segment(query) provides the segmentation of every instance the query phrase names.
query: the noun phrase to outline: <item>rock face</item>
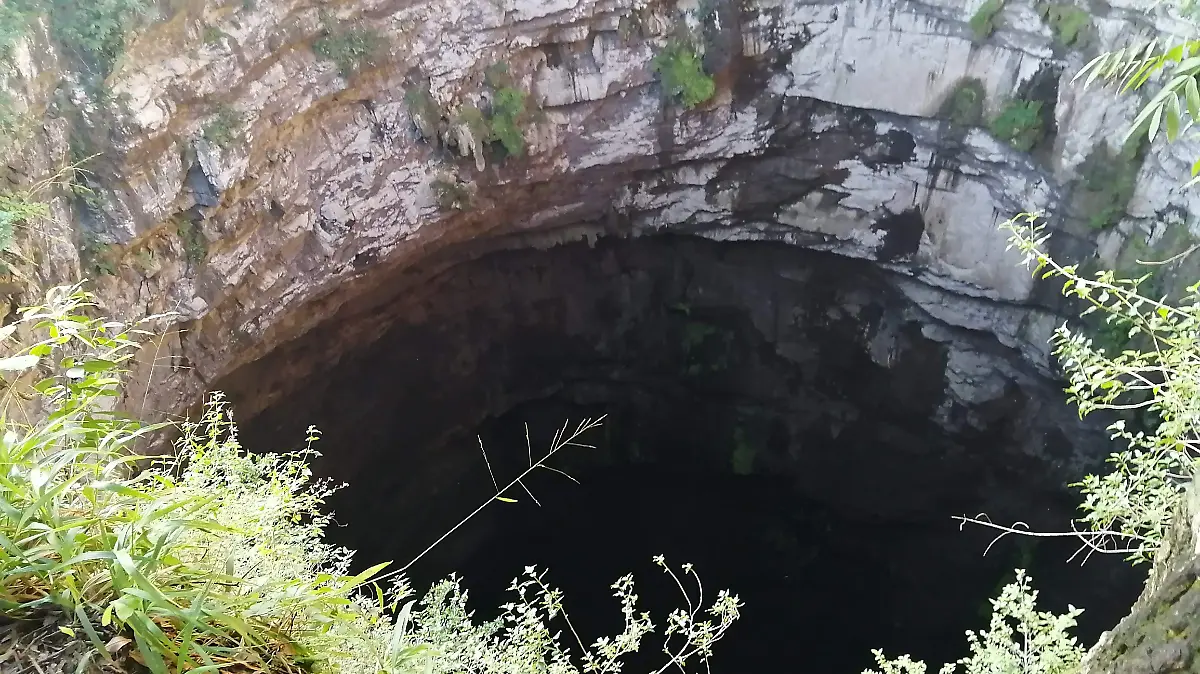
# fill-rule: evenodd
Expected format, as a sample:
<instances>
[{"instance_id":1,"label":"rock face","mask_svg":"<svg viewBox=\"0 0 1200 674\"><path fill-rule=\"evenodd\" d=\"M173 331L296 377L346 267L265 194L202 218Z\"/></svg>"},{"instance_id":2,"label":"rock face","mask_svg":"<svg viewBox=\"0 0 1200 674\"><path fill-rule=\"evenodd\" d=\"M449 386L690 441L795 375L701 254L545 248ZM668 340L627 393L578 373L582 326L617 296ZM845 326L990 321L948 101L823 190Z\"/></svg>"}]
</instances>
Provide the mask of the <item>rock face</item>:
<instances>
[{"instance_id":1,"label":"rock face","mask_svg":"<svg viewBox=\"0 0 1200 674\"><path fill-rule=\"evenodd\" d=\"M983 2L951 0L678 0L355 0L326 7L304 0L187 2L140 28L105 85L106 104L66 70L47 32L35 26L0 83L32 130L8 151L6 180L28 186L89 148L102 153L83 182L89 198L58 194L46 227L18 240L20 288L62 282L82 271L95 278L107 310L130 317L180 311L179 328L146 352L127 404L140 410L180 411L218 383L238 398L241 417L254 418L402 325L436 314L437 286L463 264L505 250L546 248L573 241L672 234L726 241L767 241L858 259L887 278L885 285L938 355L921 370L937 393L923 414L949 433L987 429L987 409L1003 408L1018 390L1026 401L1052 398L1046 337L1070 311L1018 266L997 224L1022 211L1043 211L1055 226L1054 252L1067 258L1129 270L1136 260L1178 253L1200 232L1200 197L1176 189L1198 149L1185 144L1141 149L1126 158L1115 143L1138 103L1070 82L1090 53L1154 33L1184 33L1186 26L1130 0L1094 3L1078 36L1044 21L1032 0L1008 0L987 37L970 26ZM1039 457L1065 476L1107 452L1090 432L1051 433L1062 413L1035 405L1004 417L1023 426L1012 438L1022 455ZM696 38L715 84L715 96L692 111L663 95L653 60L681 30ZM525 92L535 112L521 121L524 152L515 157L483 142L470 113L488 109L504 87ZM1012 112L1016 99L1043 130L1024 152L993 136L986 122ZM872 358L891 364L895 325L865 320L859 336ZM367 35L378 43L348 66L330 61L332 42ZM1173 264L1167 285L1188 281L1198 269L1190 258ZM471 195L466 209L446 208L447 184Z\"/></svg>"},{"instance_id":2,"label":"rock face","mask_svg":"<svg viewBox=\"0 0 1200 674\"><path fill-rule=\"evenodd\" d=\"M1200 641L1195 633L1195 617L1200 610L1200 495L1193 483L1184 508L1175 522L1170 539L1160 552L1145 588L1130 614L1112 631L1104 634L1100 641L1088 654L1083 671L1092 674L1172 672L1200 672Z\"/></svg>"},{"instance_id":3,"label":"rock face","mask_svg":"<svg viewBox=\"0 0 1200 674\"><path fill-rule=\"evenodd\" d=\"M184 332L158 347L159 364L147 405L165 411L193 403L207 384L317 325L344 301L373 287L376 269L402 268L456 247L548 245L581 237L684 232L721 240L776 240L871 260L915 279L920 302L964 328L989 332L1043 368L1049 366L1043 343L1056 317L1032 308L1033 282L1014 262L996 225L1021 210L1044 210L1062 230L1061 248L1114 264L1129 247L1180 242L1147 224L1168 211L1186 226L1197 209L1169 186L1187 162L1155 149L1142 167L1126 220L1096 237L1072 198L1086 160L1129 119L1133 104L1099 90L1083 93L1068 82L1084 56L1063 49L1032 6L1014 0L1000 14L995 35L978 44L968 24L978 3L853 1L670 4L604 0L431 2L344 2L329 14L305 2L187 3L168 18L143 27L106 83L116 107L92 104L80 86L50 77L61 65L37 33L19 49L7 84L19 106L43 121L20 160L33 175L64 162L70 138L84 135L104 151L88 183L98 195L72 219L65 197L56 203L59 221L82 223L73 237L112 310L131 315L168 310L182 311ZM489 66L498 63L541 110L523 129L528 155L490 162L482 169L423 140L420 131L459 118L463 105L487 105ZM1049 135L1031 156L1004 145L979 127L937 118L968 77L983 85L983 117L993 117L1014 95L1041 103ZM651 60L682 22L702 39L706 68L715 74L717 94L698 110L684 111L661 97ZM349 78L310 49L316 39L350 30L370 31L382 40L376 52ZM1091 18L1090 48L1108 46L1150 29L1141 9L1113 5ZM455 173L478 191L467 213L441 209L433 182L441 173ZM994 300L988 311L956 311L961 295ZM44 261L73 258L61 245L45 252ZM42 264L38 271L51 282L62 265ZM359 341L380 333L376 326L355 328Z\"/></svg>"},{"instance_id":4,"label":"rock face","mask_svg":"<svg viewBox=\"0 0 1200 674\"><path fill-rule=\"evenodd\" d=\"M1128 611L1141 579L1118 559L1068 565L1072 541L1040 541L1035 552L1007 539L981 557L993 534L981 529L959 530L950 515L986 512L998 521L1026 520L1042 530L1066 527L1076 504L1061 486L1088 463L1087 449L1105 446L1103 432L1080 422L1054 385L983 331L962 330L939 320L907 296L913 281L862 261L771 242L712 242L697 237L659 236L496 252L440 270L390 276L391 301L362 313L386 317L390 327L376 342L342 351L336 366L297 380L294 391L241 425L241 439L248 448L296 447L309 423L322 430L317 472L352 485L331 501L340 525L332 535L366 559L411 560L491 493L527 466L528 456L545 453L555 429L607 413L604 426L580 439L596 449L568 448L551 462L581 484L538 470L526 484L542 506L517 491L519 502L486 509L411 569L418 582L453 569L467 574L474 594L494 575L498 591L525 565L536 562L580 581L565 589L585 595L594 581L641 568L653 553L696 562L710 584L735 587L749 607L744 640L730 643L724 671L767 671L784 657L778 647L789 635L805 634L827 672L857 673L869 666L872 647L943 662L962 656L964 628L976 622L982 601L1020 558L1038 580L1044 603L1087 606L1080 634L1091 641ZM217 383L242 410L259 397L256 384L292 374L307 350L338 343L328 324ZM521 510L562 512L558 521L513 525ZM668 502L637 508L631 495L639 481ZM595 596L595 615L608 616L608 594ZM332 323L354 323L353 299ZM615 472L624 478L596 486Z\"/></svg>"}]
</instances>

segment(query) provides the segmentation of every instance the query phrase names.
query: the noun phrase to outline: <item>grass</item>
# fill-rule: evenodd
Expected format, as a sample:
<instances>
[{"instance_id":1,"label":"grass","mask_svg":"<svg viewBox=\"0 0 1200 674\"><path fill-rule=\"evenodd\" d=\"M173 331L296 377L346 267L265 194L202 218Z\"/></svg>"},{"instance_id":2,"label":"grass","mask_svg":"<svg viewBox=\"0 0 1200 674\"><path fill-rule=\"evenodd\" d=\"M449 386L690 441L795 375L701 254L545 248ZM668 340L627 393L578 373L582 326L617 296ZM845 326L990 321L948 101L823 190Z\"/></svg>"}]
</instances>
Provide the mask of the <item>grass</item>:
<instances>
[{"instance_id":1,"label":"grass","mask_svg":"<svg viewBox=\"0 0 1200 674\"><path fill-rule=\"evenodd\" d=\"M1022 99L1012 99L1006 103L989 127L992 134L1020 151L1029 152L1045 138L1045 132L1042 111L1043 104L1039 101L1030 101Z\"/></svg>"},{"instance_id":2,"label":"grass","mask_svg":"<svg viewBox=\"0 0 1200 674\"><path fill-rule=\"evenodd\" d=\"M323 506L334 487L312 475L309 465L318 431L310 428L305 449L292 454L251 454L241 447L230 410L218 393L208 401L199 420L180 424L173 455L148 457L131 452L140 440L168 426L144 424L113 409L110 401L122 395L124 367L153 335L160 316L130 324L99 317L93 297L75 286L52 289L43 305L19 311L17 322L0 329L0 375L5 384L0 400L0 528L0 607L7 620L49 627L88 648L76 662L59 663L65 671L85 671L91 661L108 671L191 672L399 674L411 672L494 671L614 672L653 628L649 614L638 611L632 576L621 577L612 587L626 621L622 633L567 652L550 621L569 623L561 594L532 566L513 583L514 596L497 621L476 623L466 605L466 593L455 578L435 584L418 604L400 569L383 575L384 563L350 574L351 552L323 541L332 516ZM739 615L739 599L723 590L707 608L699 603L699 578L689 564L679 569L655 560L683 594L686 606L671 611L661 670L705 660ZM566 447L585 447L581 436L599 424L587 420L572 430L564 425L546 455L521 472L474 511L517 494L524 478ZM21 402L36 398L49 414L35 419L21 416Z\"/></svg>"},{"instance_id":3,"label":"grass","mask_svg":"<svg viewBox=\"0 0 1200 674\"><path fill-rule=\"evenodd\" d=\"M678 102L686 109L692 109L712 98L715 92L715 84L713 78L704 70L702 61L696 50L688 41L674 37L652 61L652 67L660 76L664 92L670 98Z\"/></svg>"},{"instance_id":4,"label":"grass","mask_svg":"<svg viewBox=\"0 0 1200 674\"><path fill-rule=\"evenodd\" d=\"M313 51L320 58L334 64L343 78L349 79L363 68L370 65L383 43L382 38L375 32L362 27L326 27L323 35L314 42Z\"/></svg>"},{"instance_id":5,"label":"grass","mask_svg":"<svg viewBox=\"0 0 1200 674\"><path fill-rule=\"evenodd\" d=\"M968 22L975 40L980 41L985 40L992 35L998 26L999 16L1005 5L1005 0L985 0Z\"/></svg>"}]
</instances>

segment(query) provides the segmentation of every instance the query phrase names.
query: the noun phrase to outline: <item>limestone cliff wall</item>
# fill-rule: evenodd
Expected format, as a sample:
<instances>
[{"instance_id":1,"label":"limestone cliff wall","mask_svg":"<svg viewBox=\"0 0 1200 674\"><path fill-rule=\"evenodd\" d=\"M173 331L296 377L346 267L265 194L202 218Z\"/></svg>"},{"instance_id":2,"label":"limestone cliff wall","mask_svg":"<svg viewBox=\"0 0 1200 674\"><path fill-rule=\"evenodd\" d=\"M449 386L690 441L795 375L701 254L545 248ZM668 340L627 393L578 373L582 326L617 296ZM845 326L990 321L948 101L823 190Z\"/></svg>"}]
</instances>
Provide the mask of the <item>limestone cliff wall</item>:
<instances>
[{"instance_id":1,"label":"limestone cliff wall","mask_svg":"<svg viewBox=\"0 0 1200 674\"><path fill-rule=\"evenodd\" d=\"M186 0L141 25L101 88L74 74L46 27L34 25L0 80L22 122L20 137L1 148L0 180L20 189L51 177L64 165L97 152L77 190L51 187L53 217L22 233L7 256L12 278L0 289L11 302L28 301L36 287L92 275L108 310L129 317L178 310L180 329L146 353L132 400L150 410L173 411L192 405L210 384L324 323L322 345L296 348L286 367L258 373L245 397L250 415L284 395L300 376L327 367L347 348L376 339L396 318L388 309L409 268L438 269L500 248L546 246L574 239L679 232L720 240L773 240L873 261L894 274L894 285L924 312L928 336L948 344L945 395L966 405L999 395L1017 367L1052 371L1045 338L1069 311L1019 267L997 225L1020 211L1042 210L1055 228L1054 251L1067 258L1127 270L1139 259L1170 256L1200 236L1200 195L1179 188L1200 148L1189 143L1145 148L1128 167L1133 183L1112 219L1097 224L1095 194L1113 191L1095 174L1121 151L1116 143L1139 101L1076 86L1071 78L1092 54L1150 34L1184 34L1189 28L1146 0L1088 3L1088 28L1067 46L1031 0L1009 0L986 39L969 26L983 0L648 0L274 0ZM539 110L523 129L526 155L479 163L436 142L467 105L487 107L489 68L500 63ZM703 39L705 67L715 76L716 95L694 110L666 101L652 63L682 22ZM985 124L1015 98L1042 103L1046 137L1027 153L992 136ZM380 47L352 74L317 56L312 45L325 34L358 29L380 37ZM435 180L452 175L476 192L465 212L440 207ZM979 114L965 120L948 111L965 85L985 93ZM1007 354L985 353L952 335L958 329L989 338ZM1175 284L1200 274L1200 266L1188 257L1169 270Z\"/></svg>"},{"instance_id":2,"label":"limestone cliff wall","mask_svg":"<svg viewBox=\"0 0 1200 674\"><path fill-rule=\"evenodd\" d=\"M218 377L321 322L349 297L371 286L373 269L404 267L453 246L542 245L583 236L681 231L719 239L772 239L874 260L918 281L907 287L929 311L958 326L988 331L1044 369L1046 334L1059 318L1038 308L1029 274L1016 266L996 225L1020 210L1044 210L1063 231L1060 248L1111 265L1124 261L1131 244L1180 246L1200 224L1195 197L1175 189L1192 156L1187 147L1152 148L1141 167L1126 218L1116 227L1093 232L1074 204L1082 164L1128 122L1137 102L1071 86L1070 79L1089 53L1150 32L1182 30L1166 16L1153 25L1132 1L1094 9L1084 49L1065 49L1030 2L1012 0L998 17L996 34L981 42L968 25L980 2L754 0L746 3L651 3L629 0L361 1L357 2L190 2L140 29L104 86L109 98L101 105L62 65L47 34L36 31L19 48L4 85L36 124L8 162L13 181L33 181L67 162L78 137L102 154L90 164L93 199L56 199L55 225L33 245L31 277L49 282L68 277L80 250L105 257L100 266L84 261L113 311L132 315L176 309L187 332L158 349L175 367L157 372L156 409L178 409ZM434 106L447 118L487 97L486 69L501 62L542 111L524 130L529 155L483 167L429 144L410 95L428 85ZM1044 102L1051 135L1031 155L1008 147L981 126L956 124L938 115L966 78L978 78L986 92L984 122L1015 96ZM716 74L717 95L696 111L665 104L651 64L680 20L704 37L706 67ZM369 64L348 79L311 49L324 30L366 28L384 40ZM447 171L474 185L479 194L466 214L439 208L432 181ZM233 111L234 140L218 145L206 139L205 128ZM962 296L992 301L987 309L962 310ZM354 325L355 340L368 340L383 327Z\"/></svg>"}]
</instances>

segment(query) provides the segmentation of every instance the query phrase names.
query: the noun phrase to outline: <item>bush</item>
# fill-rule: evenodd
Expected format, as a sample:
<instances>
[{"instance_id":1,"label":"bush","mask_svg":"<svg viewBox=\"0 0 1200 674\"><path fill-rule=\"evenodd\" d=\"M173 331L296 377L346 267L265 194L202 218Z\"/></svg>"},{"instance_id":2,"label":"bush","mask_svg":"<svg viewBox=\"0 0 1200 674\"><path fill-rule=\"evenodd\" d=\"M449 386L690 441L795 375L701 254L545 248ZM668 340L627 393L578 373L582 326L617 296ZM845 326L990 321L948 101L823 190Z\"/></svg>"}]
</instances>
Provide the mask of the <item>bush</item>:
<instances>
[{"instance_id":1,"label":"bush","mask_svg":"<svg viewBox=\"0 0 1200 674\"><path fill-rule=\"evenodd\" d=\"M194 265L199 265L205 260L208 250L208 241L198 224L185 217L178 217L176 221L176 232L181 242L187 259Z\"/></svg>"},{"instance_id":2,"label":"bush","mask_svg":"<svg viewBox=\"0 0 1200 674\"><path fill-rule=\"evenodd\" d=\"M964 78L955 87L951 93L943 103L940 114L954 123L965 126L974 126L983 122L986 100L986 92L983 82L977 78Z\"/></svg>"},{"instance_id":3,"label":"bush","mask_svg":"<svg viewBox=\"0 0 1200 674\"><path fill-rule=\"evenodd\" d=\"M526 148L521 126L526 114L526 104L527 94L513 87L503 87L496 92L492 102L492 112L489 120L490 128L489 140L500 142L509 156L521 156Z\"/></svg>"},{"instance_id":4,"label":"bush","mask_svg":"<svg viewBox=\"0 0 1200 674\"><path fill-rule=\"evenodd\" d=\"M1085 160L1081 167L1082 180L1079 198L1090 228L1100 230L1115 226L1126 213L1126 207L1133 195L1141 165L1140 150L1135 144L1125 148L1114 157L1106 143L1101 142Z\"/></svg>"},{"instance_id":5,"label":"bush","mask_svg":"<svg viewBox=\"0 0 1200 674\"><path fill-rule=\"evenodd\" d=\"M313 51L319 58L334 63L342 77L348 79L364 67L371 64L373 58L382 45L382 40L376 32L361 27L333 28L327 27L323 36L316 40L313 45Z\"/></svg>"},{"instance_id":6,"label":"bush","mask_svg":"<svg viewBox=\"0 0 1200 674\"><path fill-rule=\"evenodd\" d=\"M954 663L948 663L939 670L940 674L952 674L962 666L967 674L1077 674L1085 651L1067 632L1076 626L1076 619L1082 611L1071 606L1062 616L1036 610L1038 592L1032 589L1030 580L1025 571L1018 568L1015 580L1003 588L999 596L992 600L993 610L988 630L980 633L967 631L970 655ZM863 674L926 674L926 664L904 655L892 661L877 649L874 654L880 670L866 670Z\"/></svg>"},{"instance_id":7,"label":"bush","mask_svg":"<svg viewBox=\"0 0 1200 674\"><path fill-rule=\"evenodd\" d=\"M202 133L205 138L219 147L226 148L241 140L245 118L241 113L231 106L224 104L220 104L216 108L212 116L203 128Z\"/></svg>"},{"instance_id":8,"label":"bush","mask_svg":"<svg viewBox=\"0 0 1200 674\"><path fill-rule=\"evenodd\" d=\"M453 176L441 177L434 180L431 185L438 204L443 210L452 210L465 211L471 208L474 196L471 186L463 183Z\"/></svg>"},{"instance_id":9,"label":"bush","mask_svg":"<svg viewBox=\"0 0 1200 674\"><path fill-rule=\"evenodd\" d=\"M16 229L42 217L46 217L49 213L48 207L44 203L36 202L28 192L24 194L0 194L0 252L7 252L13 246Z\"/></svg>"},{"instance_id":10,"label":"bush","mask_svg":"<svg viewBox=\"0 0 1200 674\"><path fill-rule=\"evenodd\" d=\"M50 24L57 42L70 52L72 51L83 61L94 68L94 73L101 78L107 77L117 59L124 50L125 35L139 18L145 16L148 6L147 0L90 0L86 3L75 0L52 0L51 20Z\"/></svg>"},{"instance_id":11,"label":"bush","mask_svg":"<svg viewBox=\"0 0 1200 674\"><path fill-rule=\"evenodd\" d=\"M660 75L664 92L669 97L679 102L687 109L691 109L710 99L715 94L715 82L704 70L701 59L692 45L687 41L676 38L671 40L661 52L654 57L652 67Z\"/></svg>"},{"instance_id":12,"label":"bush","mask_svg":"<svg viewBox=\"0 0 1200 674\"><path fill-rule=\"evenodd\" d=\"M1041 102L1018 99L1008 101L989 127L992 134L1013 147L1024 152L1030 152L1045 136L1043 124Z\"/></svg>"},{"instance_id":13,"label":"bush","mask_svg":"<svg viewBox=\"0 0 1200 674\"><path fill-rule=\"evenodd\" d=\"M992 35L997 26L999 16L1005 5L1005 0L985 0L969 21L969 25L976 40L983 41Z\"/></svg>"},{"instance_id":14,"label":"bush","mask_svg":"<svg viewBox=\"0 0 1200 674\"><path fill-rule=\"evenodd\" d=\"M17 2L0 3L0 61L11 58L16 45L25 35L28 27L29 15Z\"/></svg>"},{"instance_id":15,"label":"bush","mask_svg":"<svg viewBox=\"0 0 1200 674\"><path fill-rule=\"evenodd\" d=\"M1043 2L1038 5L1038 10L1043 19L1050 27L1057 41L1065 47L1080 47L1085 46L1090 38L1092 23L1091 17L1087 11L1072 4Z\"/></svg>"},{"instance_id":16,"label":"bush","mask_svg":"<svg viewBox=\"0 0 1200 674\"><path fill-rule=\"evenodd\" d=\"M421 136L430 143L437 143L439 127L442 117L442 112L434 100L427 82L418 86L413 86L406 91L404 99L411 117Z\"/></svg>"},{"instance_id":17,"label":"bush","mask_svg":"<svg viewBox=\"0 0 1200 674\"><path fill-rule=\"evenodd\" d=\"M18 322L0 329L0 342L11 347L15 335L32 335L32 345L10 348L0 362L5 410L20 400L39 400L50 413L25 425L6 420L0 439L0 542L0 606L7 621L30 621L91 650L54 670L83 671L91 660L129 660L124 668L162 674L199 669L212 672L233 661L252 671L369 674L550 671L558 674L617 673L623 656L638 649L643 637L654 629L649 615L638 610L632 577L622 577L612 587L625 619L622 633L572 651L562 644L550 621L568 622L561 594L533 567L513 583L514 598L497 621L474 623L458 579L439 582L418 602L400 572L380 575L384 563L350 575L351 552L322 541L332 515L321 506L334 488L313 476L308 465L318 433L310 428L307 449L293 454L252 454L242 450L230 412L219 394L210 398L199 421L181 424L176 456L150 458L131 453L135 442L167 426L148 426L113 410L110 401L122 394L122 368L151 334L149 321L130 325L91 316L96 308L91 296L75 287L52 289L44 306L21 310ZM684 582L700 583L690 564L676 570L659 557L656 561L684 593L687 606L669 613L664 651L671 665L704 661L739 615L739 599L722 590L712 605L702 608ZM595 423L557 437L549 455L572 444ZM487 501L517 486L519 477Z\"/></svg>"}]
</instances>

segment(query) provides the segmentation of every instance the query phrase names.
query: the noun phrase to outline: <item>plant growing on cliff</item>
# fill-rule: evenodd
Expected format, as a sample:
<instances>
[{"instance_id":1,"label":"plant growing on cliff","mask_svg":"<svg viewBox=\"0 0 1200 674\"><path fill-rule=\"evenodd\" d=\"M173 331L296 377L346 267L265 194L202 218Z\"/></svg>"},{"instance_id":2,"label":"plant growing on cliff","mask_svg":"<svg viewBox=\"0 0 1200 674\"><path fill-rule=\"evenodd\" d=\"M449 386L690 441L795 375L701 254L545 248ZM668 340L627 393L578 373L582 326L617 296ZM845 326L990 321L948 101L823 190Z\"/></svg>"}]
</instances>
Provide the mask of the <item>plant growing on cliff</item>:
<instances>
[{"instance_id":1,"label":"plant growing on cliff","mask_svg":"<svg viewBox=\"0 0 1200 674\"><path fill-rule=\"evenodd\" d=\"M1060 265L1044 251L1049 237L1035 215L1025 214L1007 223L1011 242L1037 274L1064 279L1063 293L1088 303L1084 314L1100 313L1108 324L1127 325L1126 338L1142 337L1152 348L1125 350L1115 354L1096 346L1087 333L1065 324L1056 329L1051 343L1068 379L1067 398L1078 406L1081 416L1104 410L1124 415L1109 427L1112 437L1125 443L1128 448L1114 453L1108 459L1114 470L1104 475L1087 475L1077 485L1083 496L1081 523L1087 530L1074 532L1089 551L1122 553L1135 564L1151 560L1173 519L1188 480L1194 475L1200 450L1200 398L1194 385L1200 366L1200 285L1189 286L1186 296L1176 305L1142 294L1142 286L1150 276L1130 279L1119 278L1112 271L1100 271L1092 279L1079 274L1077 265ZM1148 430L1131 428L1129 413L1148 414L1161 420ZM975 518L960 518L1009 532L1022 533L1018 528L995 525Z\"/></svg>"},{"instance_id":2,"label":"plant growing on cliff","mask_svg":"<svg viewBox=\"0 0 1200 674\"><path fill-rule=\"evenodd\" d=\"M1132 142L1115 155L1109 149L1107 143L1101 142L1085 160L1080 168L1082 180L1077 197L1090 227L1094 229L1106 229L1117 224L1126 213L1126 207L1133 195L1141 165L1140 142Z\"/></svg>"},{"instance_id":3,"label":"plant growing on cliff","mask_svg":"<svg viewBox=\"0 0 1200 674\"><path fill-rule=\"evenodd\" d=\"M360 26L342 27L327 25L322 36L313 43L313 52L320 58L334 64L343 78L349 79L364 67L371 65L373 59L383 45L383 39L372 30Z\"/></svg>"},{"instance_id":4,"label":"plant growing on cliff","mask_svg":"<svg viewBox=\"0 0 1200 674\"><path fill-rule=\"evenodd\" d=\"M48 216L50 210L46 204L36 200L31 193L11 194L0 193L0 252L7 252L14 243L15 234L18 227L26 226L34 220Z\"/></svg>"},{"instance_id":5,"label":"plant growing on cliff","mask_svg":"<svg viewBox=\"0 0 1200 674\"><path fill-rule=\"evenodd\" d=\"M75 658L61 666L81 673L94 661L107 670L145 668L153 674L223 670L342 672L368 674L543 671L563 674L619 672L621 657L635 650L654 627L648 614L638 611L632 578L625 576L612 586L625 622L619 635L584 646L565 614L562 594L547 584L544 573L531 568L511 585L514 596L498 620L475 623L457 578L437 584L418 602L400 575L378 575L383 563L350 575L351 552L324 542L322 533L333 517L321 507L334 486L313 476L308 464L318 432L310 428L307 448L294 454L255 454L243 451L226 403L215 394L198 421L181 424L176 456L147 457L132 453L134 443L166 426L148 426L112 409L111 400L121 396L124 365L134 357L158 316L132 325L92 316L96 308L91 295L73 287L52 289L44 306L21 310L17 322L0 329L2 392L0 402L0 534L0 604L9 623L27 621L49 628ZM671 567L660 557L655 561L681 590L687 607L670 612L666 620L665 670L703 661L739 616L740 602L723 591L707 606L691 565ZM581 424L574 434L565 426L549 453L580 443L577 436L595 425ZM564 621L580 650L569 651L550 624ZM19 416L31 400L49 413L33 418ZM43 635L39 644L8 643L17 656L48 641ZM492 503L521 481L520 476L483 504Z\"/></svg>"},{"instance_id":6,"label":"plant growing on cliff","mask_svg":"<svg viewBox=\"0 0 1200 674\"><path fill-rule=\"evenodd\" d=\"M1073 4L1056 2L1042 2L1037 5L1038 12L1043 19L1050 27L1056 39L1063 47L1084 47L1090 38L1092 26L1092 20L1090 14L1084 9Z\"/></svg>"},{"instance_id":7,"label":"plant growing on cliff","mask_svg":"<svg viewBox=\"0 0 1200 674\"><path fill-rule=\"evenodd\" d=\"M660 76L664 92L670 98L680 103L687 109L691 109L710 99L715 94L715 84L713 79L704 69L702 61L691 41L676 37L670 40L664 48L653 58L652 67Z\"/></svg>"},{"instance_id":8,"label":"plant growing on cliff","mask_svg":"<svg viewBox=\"0 0 1200 674\"><path fill-rule=\"evenodd\" d=\"M451 175L438 177L432 182L431 186L438 204L443 210L450 210L465 211L471 208L474 197L472 186Z\"/></svg>"},{"instance_id":9,"label":"plant growing on cliff","mask_svg":"<svg viewBox=\"0 0 1200 674\"><path fill-rule=\"evenodd\" d=\"M964 78L954 88L941 107L940 114L954 123L965 126L972 126L980 124L983 120L986 100L986 90L982 81L977 78Z\"/></svg>"},{"instance_id":10,"label":"plant growing on cliff","mask_svg":"<svg viewBox=\"0 0 1200 674\"><path fill-rule=\"evenodd\" d=\"M1012 99L1006 103L989 127L992 134L1020 151L1029 152L1043 139L1045 133L1043 123L1041 102L1021 99Z\"/></svg>"},{"instance_id":11,"label":"plant growing on cliff","mask_svg":"<svg viewBox=\"0 0 1200 674\"><path fill-rule=\"evenodd\" d=\"M976 40L982 41L990 37L997 27L1000 15L1005 5L1005 0L985 0L969 20L969 25Z\"/></svg>"},{"instance_id":12,"label":"plant growing on cliff","mask_svg":"<svg viewBox=\"0 0 1200 674\"><path fill-rule=\"evenodd\" d=\"M419 133L426 141L436 145L439 137L439 127L443 114L431 94L428 82L424 82L419 85L412 86L405 93L404 99L411 117Z\"/></svg>"},{"instance_id":13,"label":"plant growing on cliff","mask_svg":"<svg viewBox=\"0 0 1200 674\"><path fill-rule=\"evenodd\" d=\"M246 118L238 110L227 104L219 104L215 109L213 114L203 128L202 132L204 137L214 144L222 148L226 148L241 140Z\"/></svg>"},{"instance_id":14,"label":"plant growing on cliff","mask_svg":"<svg viewBox=\"0 0 1200 674\"><path fill-rule=\"evenodd\" d=\"M1036 609L1038 592L1032 588L1030 579L1024 570L1017 569L1014 581L1003 588L997 598L991 600L993 610L988 629L982 632L967 631L970 655L956 662L946 664L939 670L939 674L952 674L961 670L968 674L1077 674L1085 651L1068 632L1076 626L1076 619L1083 610L1070 607L1062 616ZM912 660L908 654L892 659L875 649L878 670L866 670L863 674L925 674L927 668L924 662Z\"/></svg>"},{"instance_id":15,"label":"plant growing on cliff","mask_svg":"<svg viewBox=\"0 0 1200 674\"><path fill-rule=\"evenodd\" d=\"M520 156L524 153L525 145L521 123L526 114L526 93L512 87L503 87L496 92L492 102L492 114L490 119L491 133L490 138L501 143L507 153L511 156Z\"/></svg>"},{"instance_id":16,"label":"plant growing on cliff","mask_svg":"<svg viewBox=\"0 0 1200 674\"><path fill-rule=\"evenodd\" d=\"M176 219L176 233L183 247L186 258L194 265L198 265L203 262L207 255L208 249L208 241L198 223L181 216Z\"/></svg>"},{"instance_id":17,"label":"plant growing on cliff","mask_svg":"<svg viewBox=\"0 0 1200 674\"><path fill-rule=\"evenodd\" d=\"M0 3L0 62L12 57L16 45L26 34L29 17L19 3Z\"/></svg>"},{"instance_id":18,"label":"plant growing on cliff","mask_svg":"<svg viewBox=\"0 0 1200 674\"><path fill-rule=\"evenodd\" d=\"M1085 87L1098 80L1119 84L1119 92L1124 93L1138 90L1161 71L1170 68L1171 72L1161 87L1140 110L1121 141L1127 143L1134 138L1144 138L1153 143L1160 131L1164 131L1168 142L1172 142L1189 129L1200 117L1200 86L1197 82L1200 71L1200 40L1192 39L1174 42L1162 38L1135 43L1123 48L1102 54L1091 61L1076 75L1075 80L1082 80ZM1200 181L1200 160L1192 165L1192 179L1186 184L1190 187Z\"/></svg>"}]
</instances>

